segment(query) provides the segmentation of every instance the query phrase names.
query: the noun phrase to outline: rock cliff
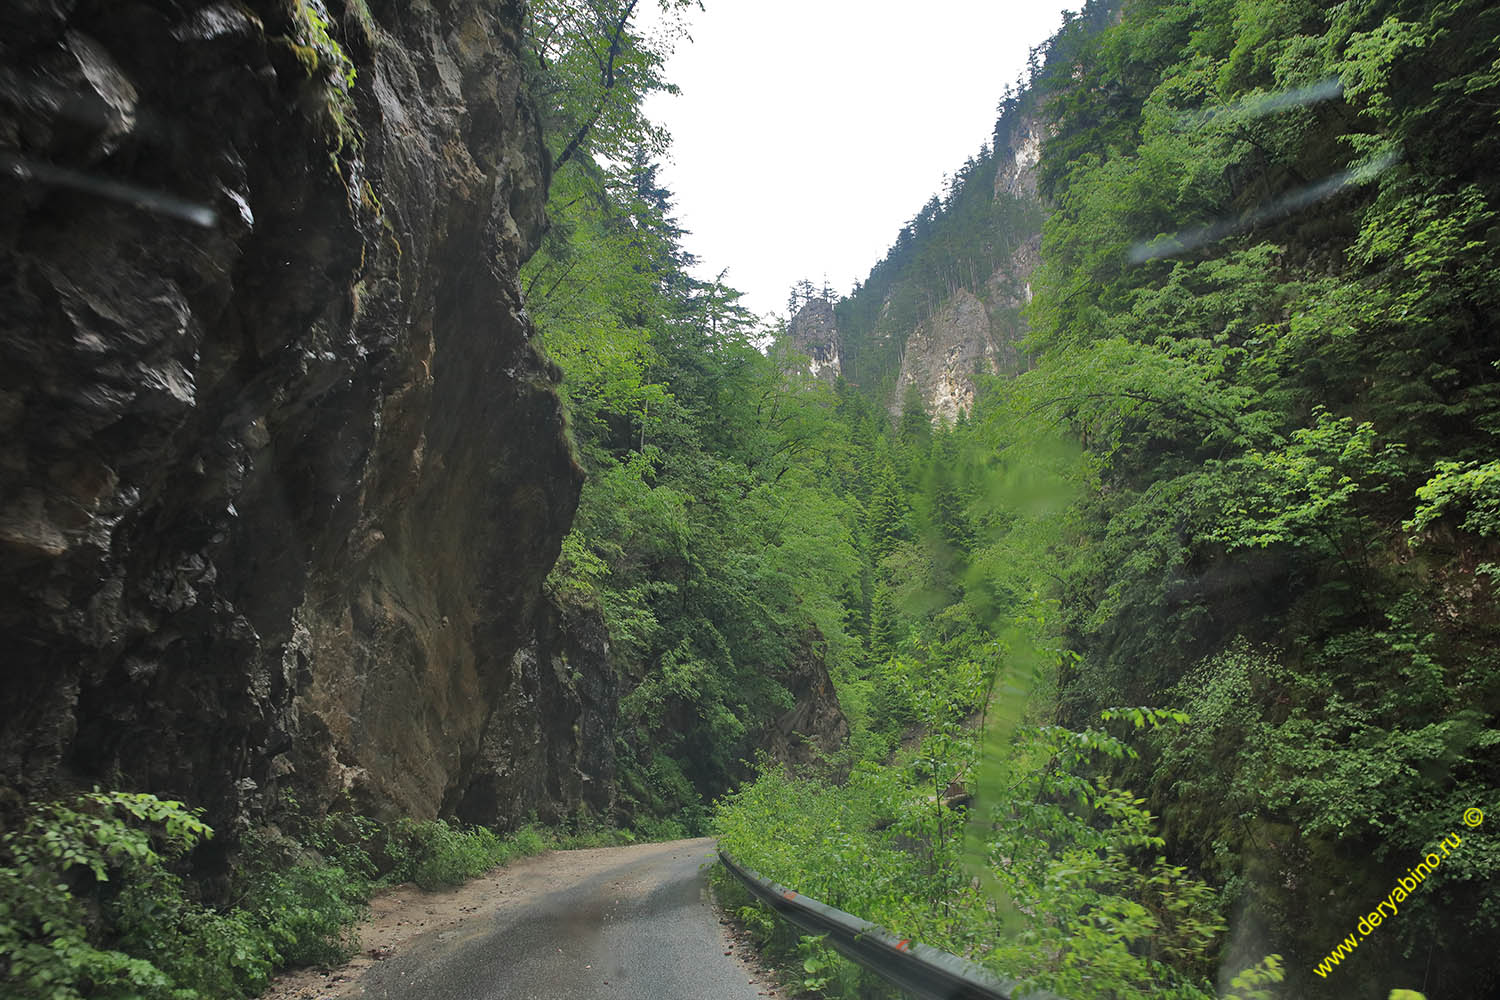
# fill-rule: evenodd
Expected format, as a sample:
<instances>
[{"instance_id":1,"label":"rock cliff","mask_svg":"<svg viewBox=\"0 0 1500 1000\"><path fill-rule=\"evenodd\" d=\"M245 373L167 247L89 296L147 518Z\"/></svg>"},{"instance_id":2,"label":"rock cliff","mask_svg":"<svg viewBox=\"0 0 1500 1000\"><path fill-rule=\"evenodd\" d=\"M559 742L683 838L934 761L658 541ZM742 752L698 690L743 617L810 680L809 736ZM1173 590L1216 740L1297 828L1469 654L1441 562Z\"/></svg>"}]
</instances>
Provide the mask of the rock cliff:
<instances>
[{"instance_id":1,"label":"rock cliff","mask_svg":"<svg viewBox=\"0 0 1500 1000\"><path fill-rule=\"evenodd\" d=\"M559 375L536 351L514 277L543 228L547 164L518 63L519 2L475 0L109 0L13 0L0 16L0 630L9 689L0 704L0 780L12 802L76 781L142 789L204 805L215 826L255 821L289 787L306 805L348 801L376 811L429 817L445 809L491 823L609 801L613 683L601 624L586 613L543 606L540 586L571 520L581 483L553 387Z\"/></svg>"},{"instance_id":2,"label":"rock cliff","mask_svg":"<svg viewBox=\"0 0 1500 1000\"><path fill-rule=\"evenodd\" d=\"M960 409L972 410L977 375L1019 371L1026 362L1018 346L1026 331L1021 309L1031 300L1030 277L1039 260L1040 225L1033 232L995 234L1014 245L979 288L960 287L907 336L896 385L888 404L891 414L898 416L908 387L915 384L932 419L954 422ZM995 151L994 199L1009 199L1035 215L1039 207L1036 172L1043 138L1040 120L1031 116L1022 116L1009 127L1006 144Z\"/></svg>"},{"instance_id":3,"label":"rock cliff","mask_svg":"<svg viewBox=\"0 0 1500 1000\"><path fill-rule=\"evenodd\" d=\"M997 167L994 185L995 196L1007 195L1017 199L1034 201L1038 198L1037 175L1045 129L1041 117L1034 114L1015 117L1006 132L1004 146L997 150Z\"/></svg>"},{"instance_id":4,"label":"rock cliff","mask_svg":"<svg viewBox=\"0 0 1500 1000\"><path fill-rule=\"evenodd\" d=\"M804 636L785 679L795 705L774 720L765 732L756 734L756 745L765 749L771 759L793 765L805 765L817 762L839 750L848 739L850 728L834 687L821 646L821 635L811 633Z\"/></svg>"},{"instance_id":5,"label":"rock cliff","mask_svg":"<svg viewBox=\"0 0 1500 1000\"><path fill-rule=\"evenodd\" d=\"M908 336L891 412L899 414L907 386L914 385L918 388L926 409L933 419L954 423L960 410L972 411L976 374L998 372L997 351L991 333L990 317L984 303L970 291L960 288L951 296L943 307Z\"/></svg>"},{"instance_id":6,"label":"rock cliff","mask_svg":"<svg viewBox=\"0 0 1500 1000\"><path fill-rule=\"evenodd\" d=\"M787 330L790 341L797 350L809 356L811 375L830 381L835 380L842 371L841 348L832 303L820 296L809 299L789 322Z\"/></svg>"}]
</instances>

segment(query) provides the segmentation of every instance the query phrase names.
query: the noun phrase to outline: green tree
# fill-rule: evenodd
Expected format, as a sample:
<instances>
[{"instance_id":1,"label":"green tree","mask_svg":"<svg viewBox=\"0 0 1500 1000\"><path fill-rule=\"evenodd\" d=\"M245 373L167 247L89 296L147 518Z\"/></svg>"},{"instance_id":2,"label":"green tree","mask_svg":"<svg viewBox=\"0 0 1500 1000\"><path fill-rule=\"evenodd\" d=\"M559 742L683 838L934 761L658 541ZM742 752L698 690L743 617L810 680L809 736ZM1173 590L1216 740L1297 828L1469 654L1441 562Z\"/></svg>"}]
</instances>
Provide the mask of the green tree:
<instances>
[{"instance_id":1,"label":"green tree","mask_svg":"<svg viewBox=\"0 0 1500 1000\"><path fill-rule=\"evenodd\" d=\"M867 530L872 558L876 564L892 553L900 542L911 539L910 520L911 509L891 463L882 457L876 464L873 479L873 485L867 509Z\"/></svg>"},{"instance_id":2,"label":"green tree","mask_svg":"<svg viewBox=\"0 0 1500 1000\"><path fill-rule=\"evenodd\" d=\"M529 89L541 112L554 170L560 169L584 154L603 159L623 160L639 145L659 154L665 150L667 134L643 114L644 99L654 92L677 92L660 74L672 44L686 32L680 17L686 9L702 6L695 0L656 0L670 29L651 42L635 31L633 22L642 0L538 0L527 5L526 50L531 60Z\"/></svg>"}]
</instances>

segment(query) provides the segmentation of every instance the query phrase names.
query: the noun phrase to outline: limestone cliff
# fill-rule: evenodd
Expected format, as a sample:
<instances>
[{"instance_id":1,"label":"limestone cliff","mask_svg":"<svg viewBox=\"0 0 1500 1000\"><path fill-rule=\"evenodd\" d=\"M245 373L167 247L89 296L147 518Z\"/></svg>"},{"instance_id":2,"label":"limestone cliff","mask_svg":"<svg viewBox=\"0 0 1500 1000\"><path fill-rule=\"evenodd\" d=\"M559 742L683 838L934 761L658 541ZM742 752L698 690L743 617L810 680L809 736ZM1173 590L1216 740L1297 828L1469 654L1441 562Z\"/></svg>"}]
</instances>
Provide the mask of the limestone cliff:
<instances>
[{"instance_id":1,"label":"limestone cliff","mask_svg":"<svg viewBox=\"0 0 1500 1000\"><path fill-rule=\"evenodd\" d=\"M891 412L899 414L906 388L912 384L918 388L927 411L934 420L955 421L960 410L972 411L977 373L993 373L999 370L996 346L991 337L990 318L984 303L967 289L959 288L937 313L917 327L907 339Z\"/></svg>"},{"instance_id":2,"label":"limestone cliff","mask_svg":"<svg viewBox=\"0 0 1500 1000\"><path fill-rule=\"evenodd\" d=\"M202 803L217 826L255 820L287 786L307 805L341 801L424 817L452 809L491 823L608 800L613 683L600 624L585 612L543 608L540 586L571 520L582 478L565 439L553 368L536 351L514 277L542 230L547 164L518 63L520 4L509 0L175 0L13 0L0 15L0 624L8 685L0 706L0 781L14 802L68 782L104 782Z\"/></svg>"},{"instance_id":3,"label":"limestone cliff","mask_svg":"<svg viewBox=\"0 0 1500 1000\"><path fill-rule=\"evenodd\" d=\"M1018 346L1026 331L1021 309L1031 300L1030 277L1039 260L1040 223L1030 232L993 234L1011 243L1012 249L1002 256L993 273L973 289L959 286L907 336L896 384L888 403L891 414L899 415L908 386L916 386L932 419L953 422L960 410L972 410L977 375L1019 371L1026 364ZM1043 126L1035 116L1022 116L1009 124L1006 144L995 151L994 199L1009 199L1039 219L1036 169L1040 158Z\"/></svg>"},{"instance_id":4,"label":"limestone cliff","mask_svg":"<svg viewBox=\"0 0 1500 1000\"><path fill-rule=\"evenodd\" d=\"M994 184L995 196L1007 195L1014 198L1034 201L1038 198L1037 175L1045 129L1040 115L1018 115L1013 122L1006 122L1009 126L1003 147L996 150L997 166Z\"/></svg>"},{"instance_id":5,"label":"limestone cliff","mask_svg":"<svg viewBox=\"0 0 1500 1000\"><path fill-rule=\"evenodd\" d=\"M836 321L832 304L826 298L814 297L809 299L788 323L787 330L790 341L797 350L809 356L811 375L831 381L837 378L841 372L841 350Z\"/></svg>"}]
</instances>

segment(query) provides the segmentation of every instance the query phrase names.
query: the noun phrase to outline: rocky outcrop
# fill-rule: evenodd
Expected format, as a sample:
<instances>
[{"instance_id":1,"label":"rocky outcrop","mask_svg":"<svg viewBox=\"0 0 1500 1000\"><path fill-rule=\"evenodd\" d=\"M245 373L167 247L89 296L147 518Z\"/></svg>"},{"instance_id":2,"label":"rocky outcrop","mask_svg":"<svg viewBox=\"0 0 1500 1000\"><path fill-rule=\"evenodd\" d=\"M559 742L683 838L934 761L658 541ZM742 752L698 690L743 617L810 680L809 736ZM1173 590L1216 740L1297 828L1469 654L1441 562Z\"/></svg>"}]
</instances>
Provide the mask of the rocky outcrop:
<instances>
[{"instance_id":1,"label":"rocky outcrop","mask_svg":"<svg viewBox=\"0 0 1500 1000\"><path fill-rule=\"evenodd\" d=\"M1007 196L1024 201L1036 201L1038 197L1037 174L1045 128L1040 116L1024 115L1016 118L1007 131L1005 145L997 151L997 169L994 184L995 197Z\"/></svg>"},{"instance_id":2,"label":"rocky outcrop","mask_svg":"<svg viewBox=\"0 0 1500 1000\"><path fill-rule=\"evenodd\" d=\"M841 350L835 315L830 301L821 297L809 298L788 323L787 330L790 341L797 350L809 356L811 375L830 381L835 380L841 372Z\"/></svg>"},{"instance_id":3,"label":"rocky outcrop","mask_svg":"<svg viewBox=\"0 0 1500 1000\"><path fill-rule=\"evenodd\" d=\"M908 387L915 385L933 421L955 422L960 410L972 411L976 374L998 372L995 346L991 339L989 315L983 302L968 290L960 288L937 313L922 323L908 337L891 411L898 416Z\"/></svg>"},{"instance_id":4,"label":"rocky outcrop","mask_svg":"<svg viewBox=\"0 0 1500 1000\"><path fill-rule=\"evenodd\" d=\"M779 716L765 732L757 735L756 745L764 748L771 759L792 765L813 764L842 748L851 733L821 651L821 637L815 633L804 637L789 669L782 680L795 702L794 707Z\"/></svg>"},{"instance_id":5,"label":"rocky outcrop","mask_svg":"<svg viewBox=\"0 0 1500 1000\"><path fill-rule=\"evenodd\" d=\"M532 640L513 655L505 689L484 727L482 741L471 771L452 810L461 820L490 823L497 817L537 816L542 822L555 823L583 808L597 817L611 816L614 807L615 751L618 687L604 620L597 608L567 605L549 597L540 608Z\"/></svg>"},{"instance_id":6,"label":"rocky outcrop","mask_svg":"<svg viewBox=\"0 0 1500 1000\"><path fill-rule=\"evenodd\" d=\"M1014 245L981 287L973 291L961 287L909 335L906 341L896 386L889 403L892 416L899 416L909 386L916 386L932 419L954 422L960 410L971 411L976 389L975 375L1020 371L1026 362L1018 346L1027 332L1022 311L1031 299L1030 278L1038 263L1041 242L1037 176L1044 126L1035 117L1023 116L1008 124L1006 144L997 150L994 198L1014 200L1036 214L1036 231L1028 233L1001 233L996 236Z\"/></svg>"},{"instance_id":7,"label":"rocky outcrop","mask_svg":"<svg viewBox=\"0 0 1500 1000\"><path fill-rule=\"evenodd\" d=\"M216 826L254 819L289 785L306 805L342 801L422 817L457 808L471 819L503 823L525 812L597 800L610 768L585 746L613 715L611 680L565 672L602 670L602 631L562 639L567 614L540 608L541 585L575 509L581 477L566 442L553 369L535 350L514 277L543 228L546 160L518 66L519 3L454 0L181 0L177 2L16 0L0 16L0 608L8 692L0 702L0 784L22 799L67 782L103 781L201 803ZM565 763L555 780L515 778L542 758Z\"/></svg>"}]
</instances>

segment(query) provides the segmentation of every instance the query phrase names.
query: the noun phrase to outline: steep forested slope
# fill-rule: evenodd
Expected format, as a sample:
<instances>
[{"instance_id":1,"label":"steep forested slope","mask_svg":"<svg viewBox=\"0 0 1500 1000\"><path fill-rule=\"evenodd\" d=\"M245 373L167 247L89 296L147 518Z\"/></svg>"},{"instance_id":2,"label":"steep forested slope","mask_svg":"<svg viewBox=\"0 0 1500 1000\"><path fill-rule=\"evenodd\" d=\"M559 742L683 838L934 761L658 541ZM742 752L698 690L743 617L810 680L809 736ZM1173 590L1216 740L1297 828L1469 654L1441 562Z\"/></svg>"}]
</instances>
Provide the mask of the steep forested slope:
<instances>
[{"instance_id":1,"label":"steep forested slope","mask_svg":"<svg viewBox=\"0 0 1500 1000\"><path fill-rule=\"evenodd\" d=\"M805 713L798 726L833 750L844 727L826 673L850 657L842 603L856 583L855 514L822 480L820 466L837 444L829 430L832 397L782 354L757 351L742 311L723 289L694 282L683 270L666 194L654 184L654 169L638 157L632 166L613 169L582 163L559 174L553 232L528 271L534 313L548 351L562 365L575 440L589 477L580 511L550 584L565 601L603 607L622 683L620 746L627 814L667 814L692 831L701 823L701 798L724 790L756 744L787 738L800 701Z\"/></svg>"},{"instance_id":2,"label":"steep forested slope","mask_svg":"<svg viewBox=\"0 0 1500 1000\"><path fill-rule=\"evenodd\" d=\"M1090 488L1060 570L1063 632L1082 657L1061 680L1061 718L1077 722L1109 704L1151 702L1185 708L1195 720L1136 767L1182 856L1228 886L1241 910L1235 934L1284 952L1299 992L1323 987L1311 968L1469 809L1494 802L1499 680L1493 565L1499 340L1494 326L1497 252L1497 12L1486 4L1137 4L1109 32L1065 41L1040 84L1054 128L1041 162L1042 190L1050 205L1029 345L1040 358L1020 389L1033 408L1063 420L1087 443ZM1493 980L1494 967L1464 956L1495 927L1493 848L1476 835L1379 936L1387 943L1328 975L1330 996L1429 966L1428 984L1463 993Z\"/></svg>"},{"instance_id":3,"label":"steep forested slope","mask_svg":"<svg viewBox=\"0 0 1500 1000\"><path fill-rule=\"evenodd\" d=\"M1070 911L1057 883L1028 886L1000 819L1020 820L1076 862L1113 856L1035 813L1074 799L1095 829L1111 828L1100 782L1124 782L1160 816L1165 853L1216 888L1204 939L1173 938L1173 919L1203 902L1192 882L1153 875L1148 827L1123 849L1129 878L1093 871L1083 883L1143 906L1151 918L1132 926L1122 906L1104 937L1189 974L1219 966L1219 980L1272 951L1283 956L1288 995L1340 996L1401 986L1482 996L1497 974L1479 944L1494 933L1495 848L1484 832L1464 826L1465 811L1494 803L1497 690L1495 467L1500 350L1494 327L1499 86L1496 12L1484 4L1126 3L1116 24L1103 3L1064 25L1019 103L1042 121L1039 190L1048 215L1028 313L1030 372L994 385L950 441L973 441L965 546L962 604L1015 655L1009 621L1044 639L1036 720L1059 722L1117 758L1083 766L1094 791L1042 783L1026 808L1022 746L1047 742L1022 726L1010 748L989 746L1010 774L999 802L978 787L974 855L1035 918L1020 937L964 912L962 893L933 892L930 912L900 901L958 863L929 857L926 876L892 871L889 889L840 878L840 863L773 819L794 800L865 833L864 850L902 849L884 832L911 801L887 786L825 791L770 776L725 813L741 846L788 838L799 847L760 860L802 884L992 959L1072 995L1160 995L1170 987L1122 964L1086 982L1082 967L1110 965L1084 931L1110 912L1103 895ZM1360 949L1357 923L1433 849L1442 860L1420 886ZM1123 704L1186 712L1187 724L1144 711L1128 748L1094 734L1102 711ZM894 283L862 304L888 260L839 317L895 315ZM944 754L925 750L904 783L883 768L881 782L933 790ZM963 259L943 244L902 235L893 257ZM894 346L861 381L885 403ZM1021 470L1058 469L1057 489L1020 486ZM1051 957L1014 944L1062 930ZM949 758L951 774L986 759L978 745ZM1043 443L1056 430L1082 445L1079 455ZM936 620L921 615L909 648L921 649ZM931 845L944 839L941 810L920 838ZM1069 771L1079 757L1053 753L1050 767ZM892 345L922 320L913 314L892 332ZM1176 885L1171 905L1144 887Z\"/></svg>"},{"instance_id":4,"label":"steep forested slope","mask_svg":"<svg viewBox=\"0 0 1500 1000\"><path fill-rule=\"evenodd\" d=\"M920 337L928 326L949 327L960 325L940 318L945 306L965 293L976 306L968 310L976 316L959 335L975 362L953 373L970 385L976 368L985 373L1019 368L1019 357L1012 346L1022 331L1018 308L1025 303L1025 285L1034 257L1027 242L1040 230L1041 214L1034 189L1025 183L1001 184L998 176L1021 164L1019 173L1030 175L1025 134L1029 110L1012 106L1002 122L1019 129L1020 134L997 130L994 147L987 143L952 175L941 198L934 195L901 231L883 259L874 266L865 281L837 303L836 314L841 340L842 375L874 398L893 403L898 414L905 387L917 380L930 392L930 379L914 379L902 363L913 335ZM931 367L941 367L943 350L929 349Z\"/></svg>"}]
</instances>

